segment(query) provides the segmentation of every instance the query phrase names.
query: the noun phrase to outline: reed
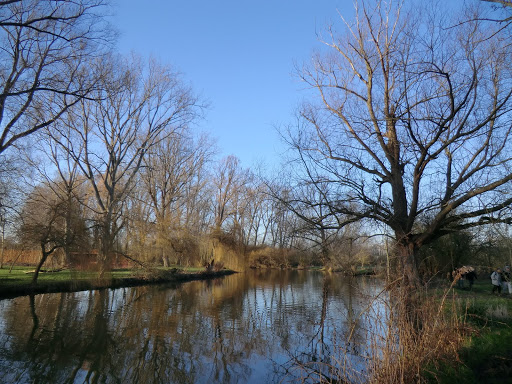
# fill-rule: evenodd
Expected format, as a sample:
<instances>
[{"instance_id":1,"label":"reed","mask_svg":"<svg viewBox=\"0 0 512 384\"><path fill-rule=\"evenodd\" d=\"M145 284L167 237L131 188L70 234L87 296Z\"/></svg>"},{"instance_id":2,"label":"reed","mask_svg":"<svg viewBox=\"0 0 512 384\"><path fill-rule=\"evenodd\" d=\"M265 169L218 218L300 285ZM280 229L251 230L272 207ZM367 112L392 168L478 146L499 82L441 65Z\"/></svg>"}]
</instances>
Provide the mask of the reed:
<instances>
[{"instance_id":1,"label":"reed","mask_svg":"<svg viewBox=\"0 0 512 384\"><path fill-rule=\"evenodd\" d=\"M428 383L435 382L436 371L441 366L460 364L459 351L463 342L472 329L469 325L460 302L457 298L452 287L447 288L442 291L425 289L414 294L411 301L411 292L394 283L386 286L383 290L372 298L369 303L354 322L352 328L338 346L335 355L330 357L330 361L305 363L301 363L300 367L303 371L300 376L302 382L368 384ZM364 331L365 337L361 339L361 324L366 324Z\"/></svg>"},{"instance_id":2,"label":"reed","mask_svg":"<svg viewBox=\"0 0 512 384\"><path fill-rule=\"evenodd\" d=\"M466 335L469 331L464 317L460 316L459 304L448 288L442 296L431 295L428 289L418 293L418 299L415 304L414 313L414 321L411 321L411 309L406 306L410 303L410 298L404 296L410 294L402 289L398 289L391 293L390 299L386 304L388 308L384 322L387 326L386 332L382 336L369 334L370 342L370 351L367 368L368 376L367 382L371 384L384 383L423 383L425 370L430 370L434 375L439 364L459 362L458 351Z\"/></svg>"}]
</instances>

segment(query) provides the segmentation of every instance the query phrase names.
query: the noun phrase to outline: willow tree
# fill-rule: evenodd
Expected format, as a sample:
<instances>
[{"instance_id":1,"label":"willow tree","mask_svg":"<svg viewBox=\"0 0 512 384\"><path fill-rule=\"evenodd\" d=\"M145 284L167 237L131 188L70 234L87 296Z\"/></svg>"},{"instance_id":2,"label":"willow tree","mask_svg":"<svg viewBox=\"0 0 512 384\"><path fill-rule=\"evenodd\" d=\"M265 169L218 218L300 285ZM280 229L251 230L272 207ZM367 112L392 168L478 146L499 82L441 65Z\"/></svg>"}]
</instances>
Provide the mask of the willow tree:
<instances>
[{"instance_id":1,"label":"willow tree","mask_svg":"<svg viewBox=\"0 0 512 384\"><path fill-rule=\"evenodd\" d=\"M174 252L178 243L185 238L186 234L195 233L205 229L193 218L195 211L188 209L197 202L201 190L205 188L205 181L201 178L205 171L207 163L211 161L212 153L210 140L204 135L198 139L194 138L188 127L182 127L186 129L181 129L155 145L150 154L144 160L144 165L140 177L142 188L141 198L149 205L149 213L155 225L151 227L155 241L155 248L165 267L170 263L169 254ZM192 220L194 224L192 228L189 224ZM145 237L149 237L147 233Z\"/></svg>"},{"instance_id":2,"label":"willow tree","mask_svg":"<svg viewBox=\"0 0 512 384\"><path fill-rule=\"evenodd\" d=\"M301 106L298 127L289 130L288 139L303 170L301 183L327 187L328 193L319 193L323 201L288 201L289 205L298 204L324 204L328 212L339 220L339 227L357 221L377 223L388 227L394 235L399 268L405 287L420 285L418 251L421 247L446 234L494 222L512 222L506 210L511 203L512 157L511 123L512 91L511 50L498 25L486 19L479 9L455 9L456 5L439 5L397 2L361 1L356 4L354 21L344 20L344 33L338 34L330 27L325 51L313 58L312 64L301 69L300 77L312 88L313 98Z\"/></svg>"}]
</instances>

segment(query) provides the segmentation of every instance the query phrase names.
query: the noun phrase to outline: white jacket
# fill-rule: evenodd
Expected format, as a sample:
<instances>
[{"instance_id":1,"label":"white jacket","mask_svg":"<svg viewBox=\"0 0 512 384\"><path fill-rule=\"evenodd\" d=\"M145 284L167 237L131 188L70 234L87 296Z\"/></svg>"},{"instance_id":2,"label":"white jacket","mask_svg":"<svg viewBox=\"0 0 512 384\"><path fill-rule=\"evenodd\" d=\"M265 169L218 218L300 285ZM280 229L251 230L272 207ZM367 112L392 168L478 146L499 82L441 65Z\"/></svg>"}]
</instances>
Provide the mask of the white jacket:
<instances>
[{"instance_id":1,"label":"white jacket","mask_svg":"<svg viewBox=\"0 0 512 384\"><path fill-rule=\"evenodd\" d=\"M491 281L493 285L499 286L501 283L501 274L496 271L494 271L491 275Z\"/></svg>"}]
</instances>

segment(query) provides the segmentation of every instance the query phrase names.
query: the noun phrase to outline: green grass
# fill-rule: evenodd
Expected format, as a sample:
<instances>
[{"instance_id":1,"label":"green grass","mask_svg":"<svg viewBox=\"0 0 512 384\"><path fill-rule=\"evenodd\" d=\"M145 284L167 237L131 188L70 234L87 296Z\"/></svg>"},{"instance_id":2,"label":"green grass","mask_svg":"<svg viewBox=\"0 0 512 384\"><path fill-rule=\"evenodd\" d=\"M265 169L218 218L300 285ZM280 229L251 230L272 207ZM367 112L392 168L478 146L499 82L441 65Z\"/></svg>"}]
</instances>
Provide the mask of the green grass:
<instances>
[{"instance_id":1,"label":"green grass","mask_svg":"<svg viewBox=\"0 0 512 384\"><path fill-rule=\"evenodd\" d=\"M202 272L206 269L203 267L185 267L176 265L172 265L168 267L162 267L162 266L154 268L157 270L167 271L171 269L176 268L181 271L185 273L195 273Z\"/></svg>"},{"instance_id":2,"label":"green grass","mask_svg":"<svg viewBox=\"0 0 512 384\"><path fill-rule=\"evenodd\" d=\"M452 291L457 302L459 315L465 318L467 327L469 331L462 347L459 351L459 361L454 360L450 361L438 362L438 366L434 370L431 366L426 369L425 378L432 383L448 384L453 383L483 384L512 383L512 297L509 293L493 294L490 279L482 279L475 282L472 291L455 287Z\"/></svg>"},{"instance_id":3,"label":"green grass","mask_svg":"<svg viewBox=\"0 0 512 384\"><path fill-rule=\"evenodd\" d=\"M94 271L77 271L63 270L56 272L43 272L39 274L36 285L32 284L33 272L35 267L28 267L14 266L11 271L8 267L0 269L0 298L7 298L22 295L50 292L63 292L104 288L115 288L123 286L128 286L176 281L184 281L202 278L207 278L212 276L202 274L206 269L199 267L177 267L142 269L119 269L110 271L100 278L99 273ZM217 271L215 275L227 274L233 271Z\"/></svg>"},{"instance_id":4,"label":"green grass","mask_svg":"<svg viewBox=\"0 0 512 384\"><path fill-rule=\"evenodd\" d=\"M98 272L92 271L80 271L63 270L56 272L41 272L38 277L38 282L53 281L62 281L74 279L93 279L98 277ZM0 285L18 282L23 283L30 282L33 276L31 272L35 270L35 267L19 266L14 266L11 271L9 266L0 269ZM109 272L109 277L115 278L136 277L140 275L142 271L141 269L117 269ZM172 266L170 267L161 267L153 268L153 270L165 272L175 268L184 273L196 273L204 271L204 267L190 267Z\"/></svg>"},{"instance_id":5,"label":"green grass","mask_svg":"<svg viewBox=\"0 0 512 384\"><path fill-rule=\"evenodd\" d=\"M512 296L507 291L500 294L492 293L492 287L490 281L482 280L475 283L471 291L466 287L463 289L455 287L453 291L456 299L460 305L461 314L468 314L470 322L473 319L479 323L483 320L487 320L487 322L512 322ZM484 319L477 319L480 315Z\"/></svg>"},{"instance_id":6,"label":"green grass","mask_svg":"<svg viewBox=\"0 0 512 384\"><path fill-rule=\"evenodd\" d=\"M465 344L459 351L459 361L443 362L435 369L426 369L430 372L425 375L429 382L443 384L459 383L472 384L499 384L512 383L512 326L504 324L482 328L478 332L467 338Z\"/></svg>"},{"instance_id":7,"label":"green grass","mask_svg":"<svg viewBox=\"0 0 512 384\"><path fill-rule=\"evenodd\" d=\"M28 267L14 266L10 272L8 267L0 269L0 289L5 286L20 285L31 283L33 277L33 273L28 273L36 269L33 267ZM43 284L47 282L60 282L74 280L86 280L95 279L99 276L97 272L87 271L77 271L64 270L56 272L44 272L39 274L37 282ZM136 270L121 269L112 271L110 276L113 278L119 278L135 276L136 274Z\"/></svg>"}]
</instances>

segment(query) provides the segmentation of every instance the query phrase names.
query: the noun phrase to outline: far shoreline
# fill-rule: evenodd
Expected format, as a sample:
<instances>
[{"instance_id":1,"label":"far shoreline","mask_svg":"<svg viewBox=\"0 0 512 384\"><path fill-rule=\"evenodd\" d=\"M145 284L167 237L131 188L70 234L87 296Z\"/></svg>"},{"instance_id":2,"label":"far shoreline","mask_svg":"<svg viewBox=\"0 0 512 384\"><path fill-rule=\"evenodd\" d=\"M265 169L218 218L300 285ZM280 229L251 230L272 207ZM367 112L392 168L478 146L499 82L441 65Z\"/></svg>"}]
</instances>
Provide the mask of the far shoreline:
<instances>
[{"instance_id":1,"label":"far shoreline","mask_svg":"<svg viewBox=\"0 0 512 384\"><path fill-rule=\"evenodd\" d=\"M240 272L232 269L188 271L184 269L172 268L156 270L124 269L114 270L107 272L105 277L100 278L94 274L98 273L91 271L50 270L42 272L36 284L32 284L30 274L33 267L23 266L17 266L15 272L18 272L15 276L8 273L0 276L0 300L11 299L18 297L50 293L64 293L94 290L126 288L138 286L188 282L193 281L215 279ZM334 273L341 273L347 276L376 276L377 274L373 268L354 271L346 271L314 267L292 268L275 268L259 266L249 268L253 270L304 270ZM62 277L62 272L72 274L67 277ZM81 277L73 277L74 272ZM84 274L89 276L84 278Z\"/></svg>"},{"instance_id":2,"label":"far shoreline","mask_svg":"<svg viewBox=\"0 0 512 384\"><path fill-rule=\"evenodd\" d=\"M0 300L11 299L18 297L35 295L49 293L62 293L109 289L114 289L150 285L173 283L181 283L191 281L204 280L213 279L237 273L237 271L225 269L218 271L182 272L171 271L153 276L141 276L115 277L80 279L73 279L58 281L39 281L35 284L28 282L8 284L4 285L0 284Z\"/></svg>"}]
</instances>

